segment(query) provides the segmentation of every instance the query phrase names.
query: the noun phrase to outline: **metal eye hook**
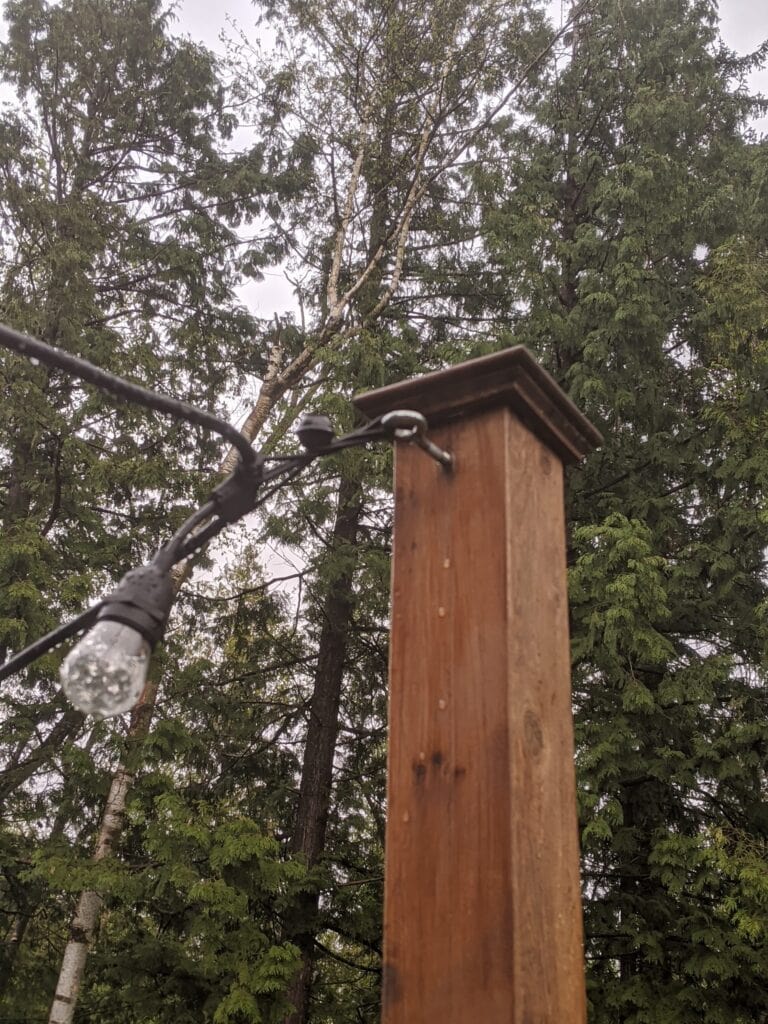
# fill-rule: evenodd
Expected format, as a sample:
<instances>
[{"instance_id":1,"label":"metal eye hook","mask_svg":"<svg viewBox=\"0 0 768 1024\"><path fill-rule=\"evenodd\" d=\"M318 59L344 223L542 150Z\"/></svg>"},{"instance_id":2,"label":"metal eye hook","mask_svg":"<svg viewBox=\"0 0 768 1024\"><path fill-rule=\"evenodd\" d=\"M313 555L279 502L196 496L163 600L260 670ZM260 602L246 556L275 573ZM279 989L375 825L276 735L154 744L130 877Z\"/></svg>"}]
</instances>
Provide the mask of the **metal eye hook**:
<instances>
[{"instance_id":1,"label":"metal eye hook","mask_svg":"<svg viewBox=\"0 0 768 1024\"><path fill-rule=\"evenodd\" d=\"M381 425L397 439L409 441L425 434L427 427L427 420L422 414L411 410L395 410L381 416Z\"/></svg>"},{"instance_id":2,"label":"metal eye hook","mask_svg":"<svg viewBox=\"0 0 768 1024\"><path fill-rule=\"evenodd\" d=\"M412 410L395 410L381 416L381 426L397 440L415 443L448 470L453 467L454 460L452 455L433 444L426 436L426 431L428 426L426 418L419 412Z\"/></svg>"}]
</instances>

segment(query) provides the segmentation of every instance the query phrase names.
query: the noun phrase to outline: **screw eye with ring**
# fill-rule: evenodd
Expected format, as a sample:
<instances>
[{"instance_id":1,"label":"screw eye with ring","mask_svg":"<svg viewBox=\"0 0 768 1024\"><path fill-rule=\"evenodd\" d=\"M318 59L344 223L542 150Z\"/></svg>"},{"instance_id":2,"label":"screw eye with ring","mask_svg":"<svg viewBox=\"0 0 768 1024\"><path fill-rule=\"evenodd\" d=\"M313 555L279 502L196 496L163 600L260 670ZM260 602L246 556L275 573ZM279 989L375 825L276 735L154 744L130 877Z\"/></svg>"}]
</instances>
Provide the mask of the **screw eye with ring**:
<instances>
[{"instance_id":1,"label":"screw eye with ring","mask_svg":"<svg viewBox=\"0 0 768 1024\"><path fill-rule=\"evenodd\" d=\"M421 413L411 410L396 410L382 416L381 425L384 429L391 433L394 439L402 441L415 443L443 466L447 471L453 467L454 461L452 454L439 448L426 437L427 420Z\"/></svg>"}]
</instances>

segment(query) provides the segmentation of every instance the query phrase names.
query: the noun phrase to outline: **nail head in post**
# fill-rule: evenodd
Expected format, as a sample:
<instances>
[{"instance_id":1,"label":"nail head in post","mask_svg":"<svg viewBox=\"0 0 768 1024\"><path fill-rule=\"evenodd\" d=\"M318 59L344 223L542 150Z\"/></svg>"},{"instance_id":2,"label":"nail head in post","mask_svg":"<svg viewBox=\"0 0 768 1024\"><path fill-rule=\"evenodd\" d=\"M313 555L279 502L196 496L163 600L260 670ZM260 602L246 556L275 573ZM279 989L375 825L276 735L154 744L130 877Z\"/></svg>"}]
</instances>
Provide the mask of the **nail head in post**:
<instances>
[{"instance_id":1,"label":"nail head in post","mask_svg":"<svg viewBox=\"0 0 768 1024\"><path fill-rule=\"evenodd\" d=\"M296 429L296 433L302 446L309 452L319 451L331 444L335 436L335 432L328 416L320 414L309 414L303 415Z\"/></svg>"}]
</instances>

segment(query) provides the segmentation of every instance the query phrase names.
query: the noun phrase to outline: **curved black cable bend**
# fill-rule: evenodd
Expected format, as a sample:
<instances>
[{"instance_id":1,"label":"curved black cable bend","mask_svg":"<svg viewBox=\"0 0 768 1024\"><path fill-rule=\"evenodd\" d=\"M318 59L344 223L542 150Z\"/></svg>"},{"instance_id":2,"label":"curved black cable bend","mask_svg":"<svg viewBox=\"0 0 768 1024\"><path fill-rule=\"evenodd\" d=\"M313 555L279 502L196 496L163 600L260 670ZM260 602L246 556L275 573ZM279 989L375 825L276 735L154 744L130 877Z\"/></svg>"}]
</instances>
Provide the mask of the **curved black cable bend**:
<instances>
[{"instance_id":1,"label":"curved black cable bend","mask_svg":"<svg viewBox=\"0 0 768 1024\"><path fill-rule=\"evenodd\" d=\"M245 436L233 426L213 414L190 405L180 400L167 397L116 376L80 358L0 324L0 345L18 354L65 371L91 384L123 401L133 402L144 407L211 430L228 440L238 451L245 464L255 461L256 453Z\"/></svg>"}]
</instances>

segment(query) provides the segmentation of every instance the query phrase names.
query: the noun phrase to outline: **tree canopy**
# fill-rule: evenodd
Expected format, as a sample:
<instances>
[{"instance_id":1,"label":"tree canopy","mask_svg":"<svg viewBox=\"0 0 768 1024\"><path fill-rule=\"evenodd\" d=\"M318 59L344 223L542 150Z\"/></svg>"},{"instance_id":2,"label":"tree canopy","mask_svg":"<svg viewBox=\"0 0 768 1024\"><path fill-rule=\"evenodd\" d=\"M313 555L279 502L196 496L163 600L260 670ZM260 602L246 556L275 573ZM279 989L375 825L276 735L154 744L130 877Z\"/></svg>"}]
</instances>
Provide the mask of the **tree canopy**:
<instances>
[{"instance_id":1,"label":"tree canopy","mask_svg":"<svg viewBox=\"0 0 768 1024\"><path fill-rule=\"evenodd\" d=\"M605 436L604 446L567 476L568 546L588 991L593 1024L747 1024L768 1017L768 843L766 640L768 284L767 149L748 124L764 108L744 84L768 48L740 58L721 42L714 0L584 0L555 25L535 0L259 1L260 33L236 35L223 59L175 32L161 0L9 0L0 63L0 320L153 388L246 421L245 432L269 453L292 450L291 425L302 411L321 409L351 428L351 394L518 343L525 343ZM284 488L178 581L178 601L143 700L131 717L93 723L66 705L57 686L59 649L5 685L0 700L0 1019L27 1021L56 1021L347 1024L378 1021L385 796L387 621L391 525L389 452L375 448L336 455ZM200 501L231 459L207 433L114 402L65 375L0 352L0 661L81 608L146 558ZM295 315L259 318L244 305L240 285L285 270L296 287Z\"/></svg>"}]
</instances>

